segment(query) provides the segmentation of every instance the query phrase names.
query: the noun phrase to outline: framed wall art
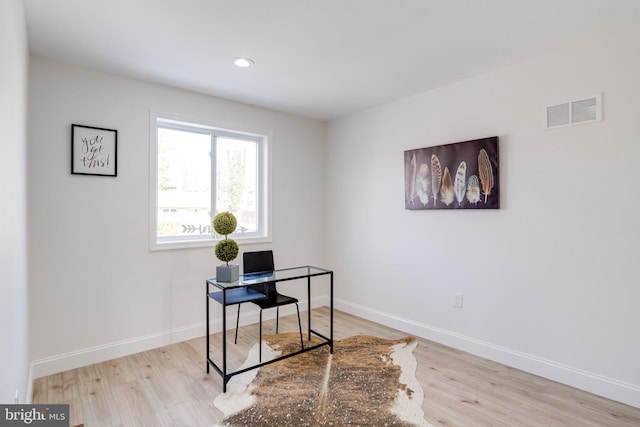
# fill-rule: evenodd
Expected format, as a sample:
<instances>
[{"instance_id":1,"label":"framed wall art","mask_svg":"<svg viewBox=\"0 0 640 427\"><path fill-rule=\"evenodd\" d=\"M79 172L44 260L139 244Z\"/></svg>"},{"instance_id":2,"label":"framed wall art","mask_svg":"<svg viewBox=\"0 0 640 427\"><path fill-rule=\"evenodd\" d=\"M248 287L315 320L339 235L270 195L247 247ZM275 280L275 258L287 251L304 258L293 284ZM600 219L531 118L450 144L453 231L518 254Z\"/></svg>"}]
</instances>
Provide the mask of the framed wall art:
<instances>
[{"instance_id":1,"label":"framed wall art","mask_svg":"<svg viewBox=\"0 0 640 427\"><path fill-rule=\"evenodd\" d=\"M71 159L71 174L77 174L86 175L117 176L117 130L72 124Z\"/></svg>"},{"instance_id":2,"label":"framed wall art","mask_svg":"<svg viewBox=\"0 0 640 427\"><path fill-rule=\"evenodd\" d=\"M405 209L412 210L441 209L499 209L499 176L498 137L492 137L404 151L405 191Z\"/></svg>"}]
</instances>

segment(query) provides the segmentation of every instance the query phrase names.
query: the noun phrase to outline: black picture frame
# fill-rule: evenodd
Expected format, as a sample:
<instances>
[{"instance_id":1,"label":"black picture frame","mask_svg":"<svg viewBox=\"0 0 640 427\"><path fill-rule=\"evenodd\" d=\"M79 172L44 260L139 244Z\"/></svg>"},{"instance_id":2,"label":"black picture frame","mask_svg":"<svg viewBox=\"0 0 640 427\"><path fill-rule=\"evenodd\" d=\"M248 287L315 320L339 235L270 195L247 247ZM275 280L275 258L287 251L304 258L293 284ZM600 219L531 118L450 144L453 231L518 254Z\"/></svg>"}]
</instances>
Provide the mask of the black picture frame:
<instances>
[{"instance_id":1,"label":"black picture frame","mask_svg":"<svg viewBox=\"0 0 640 427\"><path fill-rule=\"evenodd\" d=\"M71 174L82 175L91 175L117 177L117 130L76 124L71 124Z\"/></svg>"}]
</instances>

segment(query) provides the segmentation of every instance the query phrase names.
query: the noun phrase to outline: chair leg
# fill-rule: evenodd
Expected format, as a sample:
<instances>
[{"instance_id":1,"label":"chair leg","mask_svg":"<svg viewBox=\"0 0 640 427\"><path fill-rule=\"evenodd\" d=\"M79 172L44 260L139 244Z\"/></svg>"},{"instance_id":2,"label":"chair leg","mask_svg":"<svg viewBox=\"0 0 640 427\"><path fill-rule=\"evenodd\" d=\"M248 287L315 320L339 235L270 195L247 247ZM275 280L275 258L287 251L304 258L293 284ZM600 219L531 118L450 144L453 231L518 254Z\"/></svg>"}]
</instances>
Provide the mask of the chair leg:
<instances>
[{"instance_id":1,"label":"chair leg","mask_svg":"<svg viewBox=\"0 0 640 427\"><path fill-rule=\"evenodd\" d=\"M276 307L277 312L276 310L277 315L276 320L276 334L278 334L279 315L279 307Z\"/></svg>"},{"instance_id":2,"label":"chair leg","mask_svg":"<svg viewBox=\"0 0 640 427\"><path fill-rule=\"evenodd\" d=\"M237 344L238 331L239 323L240 310L241 304L238 304L237 316L236 327L234 344Z\"/></svg>"},{"instance_id":3,"label":"chair leg","mask_svg":"<svg viewBox=\"0 0 640 427\"><path fill-rule=\"evenodd\" d=\"M301 348L304 349L303 337L302 333L300 316L298 304L296 302L296 307L298 318L299 328L301 344Z\"/></svg>"},{"instance_id":4,"label":"chair leg","mask_svg":"<svg viewBox=\"0 0 640 427\"><path fill-rule=\"evenodd\" d=\"M259 322L260 326L259 327L259 360L261 363L262 345L262 310L261 308L259 318L260 316Z\"/></svg>"}]
</instances>

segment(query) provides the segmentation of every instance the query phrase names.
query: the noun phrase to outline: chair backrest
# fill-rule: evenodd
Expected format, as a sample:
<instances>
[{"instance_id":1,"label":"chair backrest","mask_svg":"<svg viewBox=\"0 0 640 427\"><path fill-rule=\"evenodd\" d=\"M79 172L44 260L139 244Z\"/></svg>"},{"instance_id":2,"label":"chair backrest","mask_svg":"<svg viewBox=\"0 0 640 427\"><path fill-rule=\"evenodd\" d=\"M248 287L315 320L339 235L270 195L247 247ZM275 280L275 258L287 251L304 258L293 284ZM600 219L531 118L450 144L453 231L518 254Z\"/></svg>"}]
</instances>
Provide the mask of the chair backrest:
<instances>
[{"instance_id":1,"label":"chair backrest","mask_svg":"<svg viewBox=\"0 0 640 427\"><path fill-rule=\"evenodd\" d=\"M243 274L248 274L270 272L274 271L273 250L261 251L247 252L243 253ZM268 297L275 297L277 293L276 287L274 282L269 282L265 284L247 286L259 292L263 292L266 290Z\"/></svg>"},{"instance_id":2,"label":"chair backrest","mask_svg":"<svg viewBox=\"0 0 640 427\"><path fill-rule=\"evenodd\" d=\"M245 274L265 272L269 272L274 270L273 250L266 250L262 251L247 252L243 253L243 273Z\"/></svg>"}]
</instances>

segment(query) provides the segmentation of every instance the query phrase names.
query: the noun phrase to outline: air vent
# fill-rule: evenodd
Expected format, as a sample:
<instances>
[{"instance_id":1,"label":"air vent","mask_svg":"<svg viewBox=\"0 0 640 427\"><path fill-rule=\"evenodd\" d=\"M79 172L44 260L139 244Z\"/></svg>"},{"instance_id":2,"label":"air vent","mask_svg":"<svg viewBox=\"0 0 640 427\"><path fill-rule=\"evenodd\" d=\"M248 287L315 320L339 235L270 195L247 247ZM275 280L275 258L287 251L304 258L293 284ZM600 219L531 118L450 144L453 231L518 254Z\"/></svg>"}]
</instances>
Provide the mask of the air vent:
<instances>
[{"instance_id":1,"label":"air vent","mask_svg":"<svg viewBox=\"0 0 640 427\"><path fill-rule=\"evenodd\" d=\"M546 107L544 117L544 125L545 129L549 129L574 125L594 122L598 122L602 120L602 93L597 95L583 99Z\"/></svg>"}]
</instances>

